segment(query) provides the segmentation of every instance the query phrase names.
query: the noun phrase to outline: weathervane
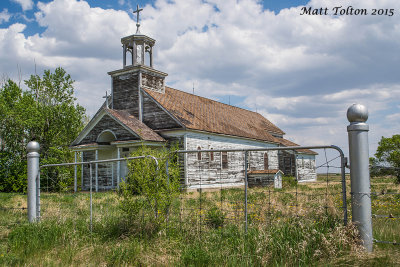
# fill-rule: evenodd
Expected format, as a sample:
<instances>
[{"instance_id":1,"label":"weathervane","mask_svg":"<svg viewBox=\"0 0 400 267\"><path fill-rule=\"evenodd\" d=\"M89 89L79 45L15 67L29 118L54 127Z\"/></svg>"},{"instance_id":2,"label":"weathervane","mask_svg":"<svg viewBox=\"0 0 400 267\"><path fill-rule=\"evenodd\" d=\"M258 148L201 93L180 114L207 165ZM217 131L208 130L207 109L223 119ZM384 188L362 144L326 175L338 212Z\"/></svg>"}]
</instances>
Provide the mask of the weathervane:
<instances>
[{"instance_id":1,"label":"weathervane","mask_svg":"<svg viewBox=\"0 0 400 267\"><path fill-rule=\"evenodd\" d=\"M137 24L136 22L137 29L136 34L140 34L139 27L140 27L139 18L139 12L142 11L143 11L143 9L139 9L139 5L137 5L137 9L134 11L133 12L133 13L137 13Z\"/></svg>"}]
</instances>

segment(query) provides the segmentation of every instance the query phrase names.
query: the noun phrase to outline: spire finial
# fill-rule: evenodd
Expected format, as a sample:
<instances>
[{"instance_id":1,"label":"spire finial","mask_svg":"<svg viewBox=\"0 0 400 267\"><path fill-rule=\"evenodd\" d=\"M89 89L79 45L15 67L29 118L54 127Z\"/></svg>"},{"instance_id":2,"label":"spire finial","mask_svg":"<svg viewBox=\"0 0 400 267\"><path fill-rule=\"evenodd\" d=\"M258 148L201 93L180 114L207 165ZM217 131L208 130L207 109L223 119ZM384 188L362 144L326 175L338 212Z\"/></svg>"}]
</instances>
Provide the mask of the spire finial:
<instances>
[{"instance_id":1,"label":"spire finial","mask_svg":"<svg viewBox=\"0 0 400 267\"><path fill-rule=\"evenodd\" d=\"M141 9L140 10L139 5L137 5L137 9L134 11L133 12L133 13L137 13L137 18L136 25L137 27L136 34L140 34L139 26L140 28L139 15L140 11L143 11L143 9Z\"/></svg>"}]
</instances>

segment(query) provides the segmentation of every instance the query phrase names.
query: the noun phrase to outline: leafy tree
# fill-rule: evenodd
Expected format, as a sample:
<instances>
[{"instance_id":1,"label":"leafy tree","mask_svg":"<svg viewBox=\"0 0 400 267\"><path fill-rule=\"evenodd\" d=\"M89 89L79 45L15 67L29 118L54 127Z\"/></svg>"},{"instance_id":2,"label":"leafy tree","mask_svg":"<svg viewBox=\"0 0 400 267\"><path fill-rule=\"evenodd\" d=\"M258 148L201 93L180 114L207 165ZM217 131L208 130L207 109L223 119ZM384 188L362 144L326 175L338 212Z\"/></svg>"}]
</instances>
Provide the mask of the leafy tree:
<instances>
[{"instance_id":1,"label":"leafy tree","mask_svg":"<svg viewBox=\"0 0 400 267\"><path fill-rule=\"evenodd\" d=\"M123 198L121 206L123 211L131 217L136 217L140 211L149 211L153 222L160 223L168 219L170 209L173 201L178 195L180 191L180 181L178 161L176 153L171 153L177 149L177 146L173 146L170 150L165 147L153 149L146 146L142 146L130 155L133 156L151 155L157 158L158 162L158 167L152 158L147 158L131 160L128 164L129 172L126 182L122 184L121 191ZM168 163L168 173L167 170L167 161Z\"/></svg>"},{"instance_id":2,"label":"leafy tree","mask_svg":"<svg viewBox=\"0 0 400 267\"><path fill-rule=\"evenodd\" d=\"M28 88L25 92L13 80L9 80L0 88L0 137L1 141L0 152L0 166L2 170L0 174L0 191L24 191L26 187L26 146L28 142L34 139L41 145L41 164L64 162L72 160L72 152L67 148L82 129L85 116L84 108L75 103L76 99L73 95L73 81L63 68L57 68L53 74L49 69L45 71L42 77L33 74L25 83ZM50 170L54 176L59 177L60 170ZM59 184L59 180L55 179L55 184Z\"/></svg>"},{"instance_id":3,"label":"leafy tree","mask_svg":"<svg viewBox=\"0 0 400 267\"><path fill-rule=\"evenodd\" d=\"M375 164L380 166L381 168L384 167L388 170L396 174L397 178L397 182L400 182L400 135L394 135L388 138L382 137L380 141L375 155L377 160Z\"/></svg>"}]
</instances>

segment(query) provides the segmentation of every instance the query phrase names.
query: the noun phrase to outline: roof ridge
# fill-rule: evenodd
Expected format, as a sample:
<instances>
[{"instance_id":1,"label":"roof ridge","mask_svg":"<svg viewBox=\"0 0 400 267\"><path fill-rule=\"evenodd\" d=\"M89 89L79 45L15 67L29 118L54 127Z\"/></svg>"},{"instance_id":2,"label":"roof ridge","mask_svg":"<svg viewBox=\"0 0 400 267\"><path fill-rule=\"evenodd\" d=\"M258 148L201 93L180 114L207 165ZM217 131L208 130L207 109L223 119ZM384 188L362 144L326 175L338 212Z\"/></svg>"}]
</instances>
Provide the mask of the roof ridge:
<instances>
[{"instance_id":1,"label":"roof ridge","mask_svg":"<svg viewBox=\"0 0 400 267\"><path fill-rule=\"evenodd\" d=\"M221 104L231 107L243 110L260 115L261 117L262 115L260 113L243 108L235 106L218 101L214 100L210 98L205 97L197 95L181 90L167 86L166 86L167 88L181 92L186 94L205 99Z\"/></svg>"}]
</instances>

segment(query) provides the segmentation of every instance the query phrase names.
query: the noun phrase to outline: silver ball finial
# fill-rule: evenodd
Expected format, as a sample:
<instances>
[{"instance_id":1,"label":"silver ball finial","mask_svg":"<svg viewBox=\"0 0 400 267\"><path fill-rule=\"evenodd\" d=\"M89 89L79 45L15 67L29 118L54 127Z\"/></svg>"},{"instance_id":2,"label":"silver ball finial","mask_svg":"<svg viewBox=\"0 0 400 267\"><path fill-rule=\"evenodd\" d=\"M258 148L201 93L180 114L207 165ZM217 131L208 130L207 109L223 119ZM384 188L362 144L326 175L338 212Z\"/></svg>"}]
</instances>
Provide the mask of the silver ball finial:
<instances>
[{"instance_id":1,"label":"silver ball finial","mask_svg":"<svg viewBox=\"0 0 400 267\"><path fill-rule=\"evenodd\" d=\"M366 122L368 118L368 112L367 108L363 105L359 104L354 104L348 108L347 113L347 117L349 122L351 123L362 122Z\"/></svg>"},{"instance_id":2,"label":"silver ball finial","mask_svg":"<svg viewBox=\"0 0 400 267\"><path fill-rule=\"evenodd\" d=\"M40 148L40 147L39 143L35 141L32 141L28 143L27 147L27 151L28 153L31 152L39 152Z\"/></svg>"}]
</instances>

